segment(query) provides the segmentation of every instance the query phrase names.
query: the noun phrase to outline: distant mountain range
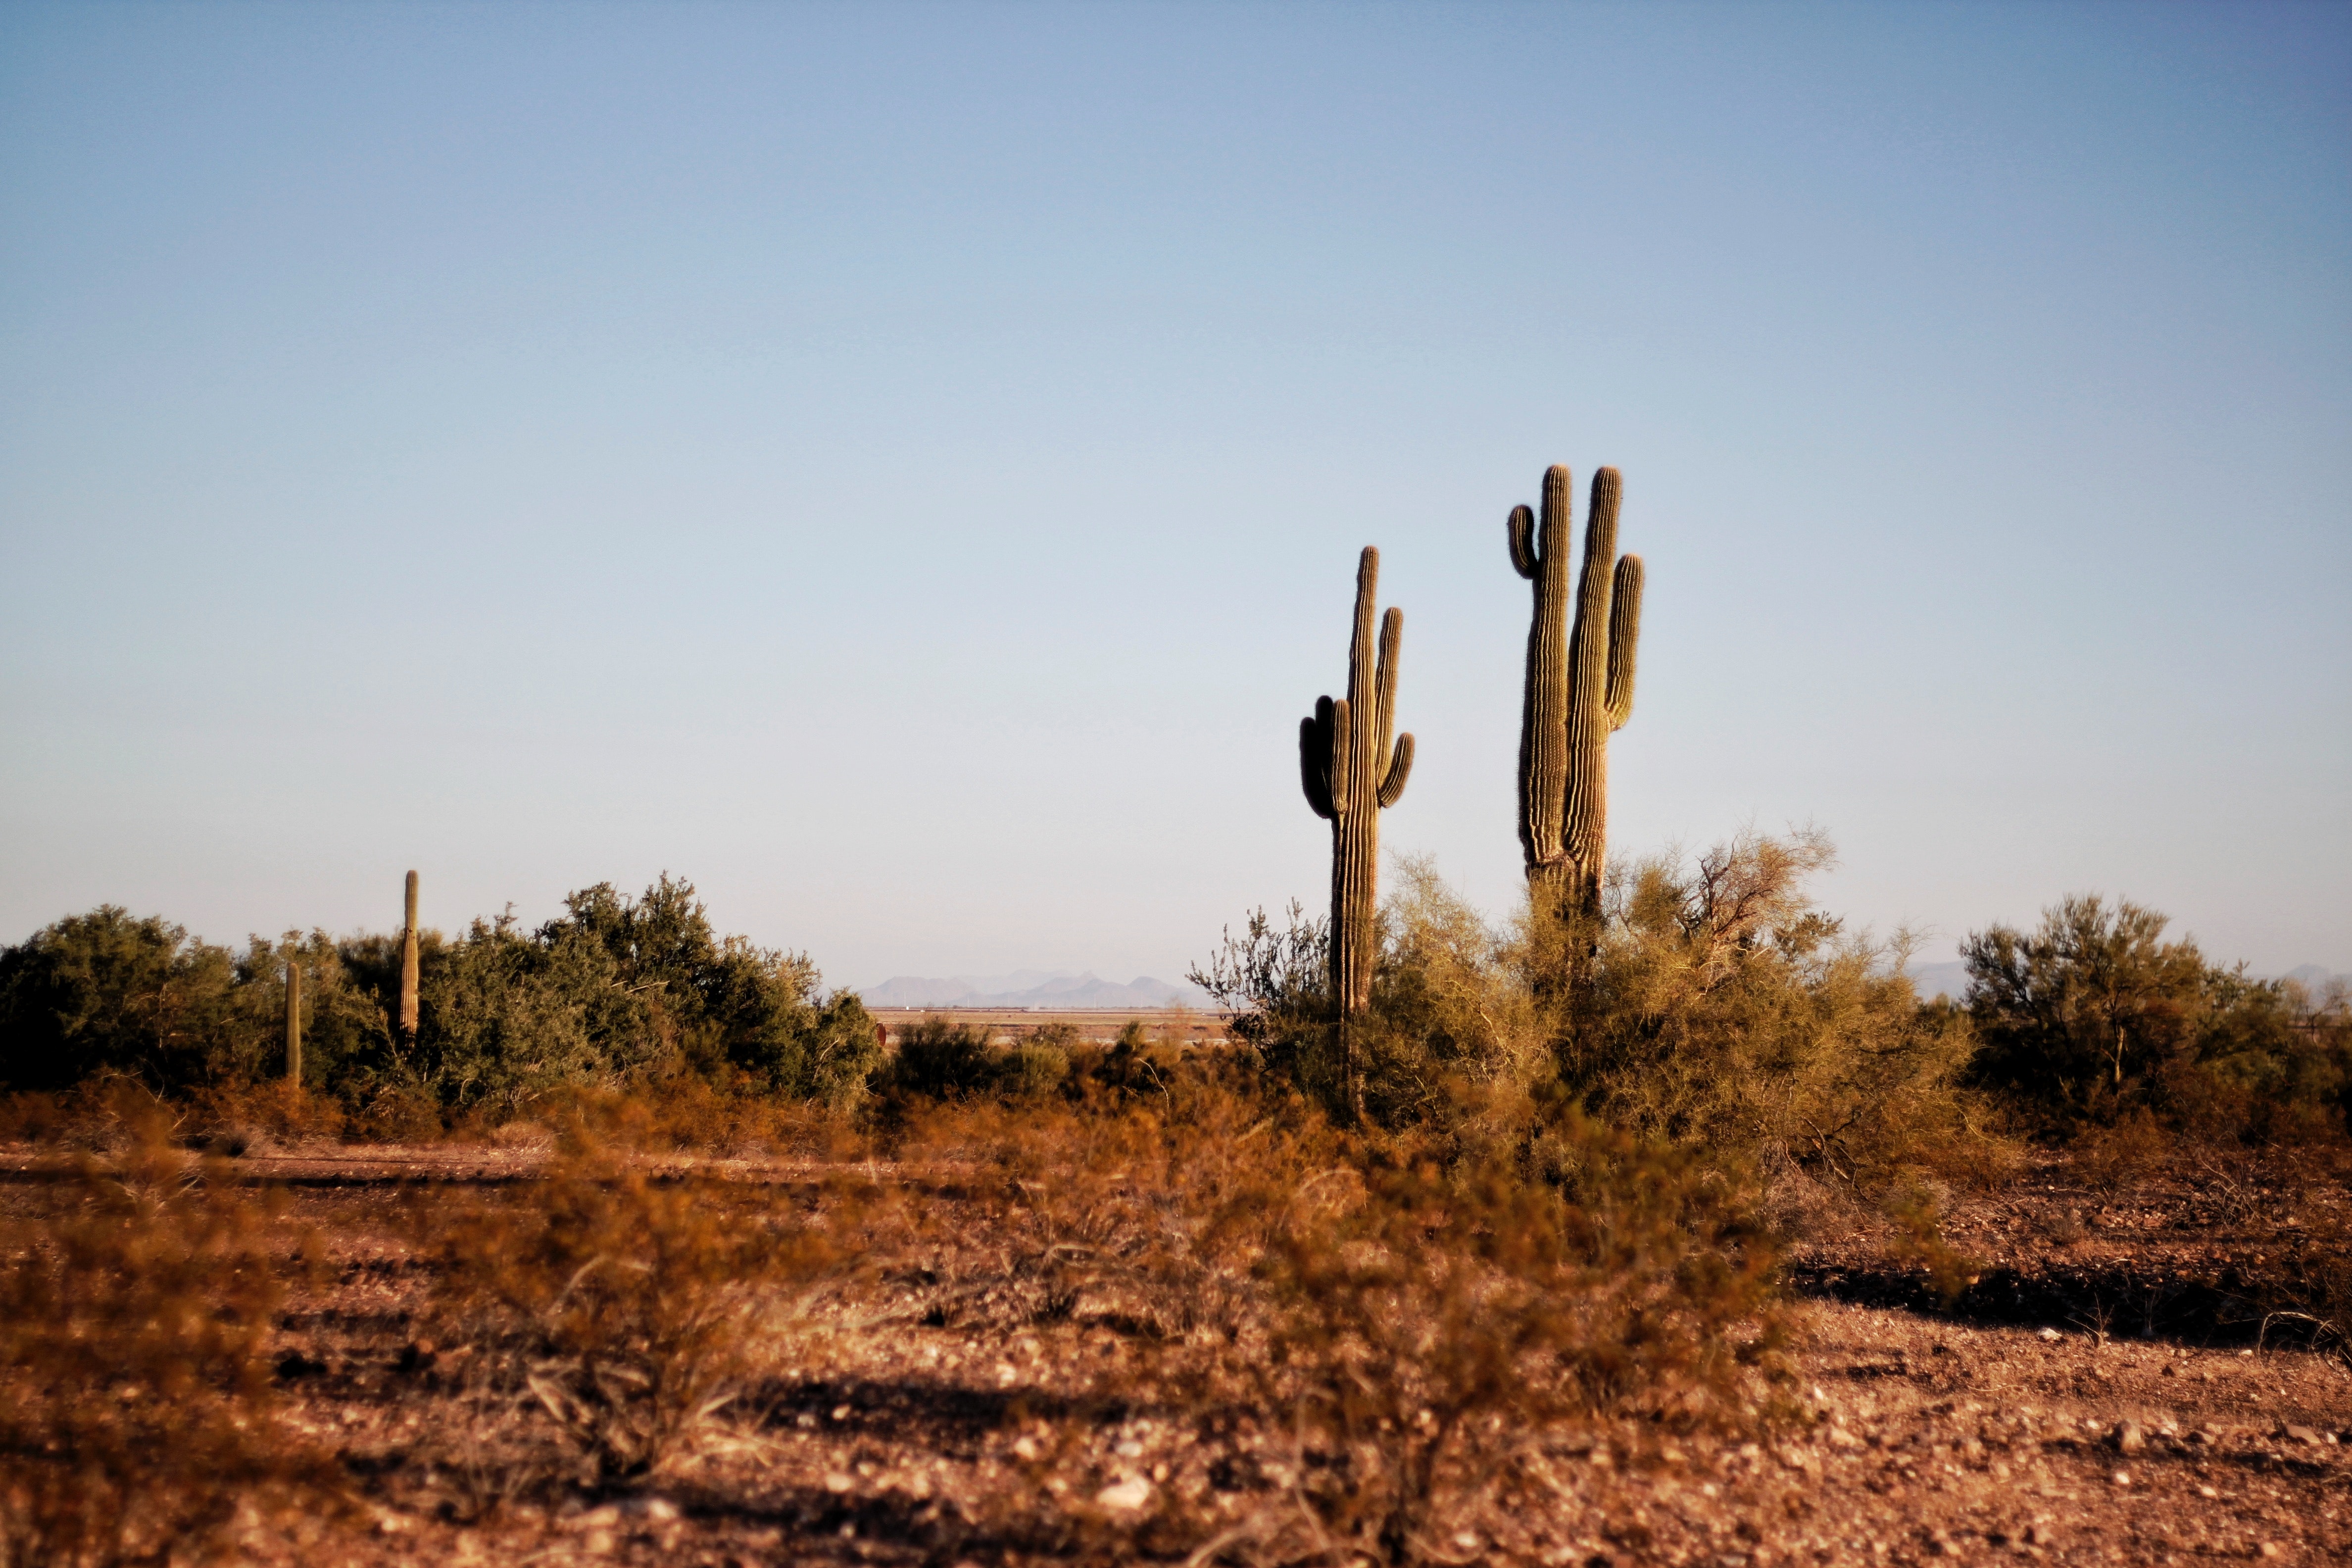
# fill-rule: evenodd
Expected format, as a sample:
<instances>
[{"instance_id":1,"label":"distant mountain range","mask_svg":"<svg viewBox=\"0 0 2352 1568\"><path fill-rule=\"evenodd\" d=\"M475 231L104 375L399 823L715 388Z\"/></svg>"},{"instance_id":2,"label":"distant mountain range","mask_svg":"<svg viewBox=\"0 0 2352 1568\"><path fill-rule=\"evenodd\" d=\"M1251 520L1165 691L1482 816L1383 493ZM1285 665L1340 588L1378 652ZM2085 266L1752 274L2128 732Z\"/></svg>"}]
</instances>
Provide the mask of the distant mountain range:
<instances>
[{"instance_id":1,"label":"distant mountain range","mask_svg":"<svg viewBox=\"0 0 2352 1568\"><path fill-rule=\"evenodd\" d=\"M1911 964L1908 972L1922 1000L1930 1000L1941 994L1958 1001L1966 989L1968 977L1965 963L1958 961ZM2304 964L2287 972L2283 977L2299 982L2315 994L2332 980L2339 980L2352 987L2352 974L2338 973L2318 964Z\"/></svg>"},{"instance_id":2,"label":"distant mountain range","mask_svg":"<svg viewBox=\"0 0 2352 1568\"><path fill-rule=\"evenodd\" d=\"M1104 980L1092 973L1024 970L1003 975L937 978L896 975L879 984L858 989L867 1006L899 1007L1119 1009L1125 1007L1154 1009L1176 1006L1210 1007L1213 1000L1198 988L1141 976L1124 984Z\"/></svg>"}]
</instances>

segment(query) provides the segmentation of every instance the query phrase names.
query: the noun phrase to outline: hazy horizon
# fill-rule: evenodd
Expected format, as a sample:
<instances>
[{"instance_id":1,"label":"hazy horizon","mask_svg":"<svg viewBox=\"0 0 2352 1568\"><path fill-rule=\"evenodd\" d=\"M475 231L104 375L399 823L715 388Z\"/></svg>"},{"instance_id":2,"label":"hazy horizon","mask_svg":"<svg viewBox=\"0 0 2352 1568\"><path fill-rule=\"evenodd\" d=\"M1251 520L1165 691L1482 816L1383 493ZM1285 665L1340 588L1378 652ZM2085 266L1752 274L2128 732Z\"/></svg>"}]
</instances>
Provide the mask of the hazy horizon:
<instances>
[{"instance_id":1,"label":"hazy horizon","mask_svg":"<svg viewBox=\"0 0 2352 1568\"><path fill-rule=\"evenodd\" d=\"M1507 562L1502 520L1555 462L1625 473L1622 543L1649 566L1635 710L1611 748L1612 854L1815 822L1842 851L1821 898L1859 925L1923 928L1936 961L1965 932L2092 890L2157 907L2218 960L2352 971L2352 12L2331 6L1531 7L18 5L0 28L0 942L107 900L209 936L396 925L402 873L420 869L427 924L553 914L567 889L690 877L722 929L809 952L833 983L1058 968L1178 981L1251 906L1324 901L1328 837L1297 788L1297 720L1341 682L1355 552L1382 548L1381 602L1406 610L1399 721L1421 743L1412 785L1381 828L1499 920L1520 885L1512 807L1528 592Z\"/></svg>"}]
</instances>

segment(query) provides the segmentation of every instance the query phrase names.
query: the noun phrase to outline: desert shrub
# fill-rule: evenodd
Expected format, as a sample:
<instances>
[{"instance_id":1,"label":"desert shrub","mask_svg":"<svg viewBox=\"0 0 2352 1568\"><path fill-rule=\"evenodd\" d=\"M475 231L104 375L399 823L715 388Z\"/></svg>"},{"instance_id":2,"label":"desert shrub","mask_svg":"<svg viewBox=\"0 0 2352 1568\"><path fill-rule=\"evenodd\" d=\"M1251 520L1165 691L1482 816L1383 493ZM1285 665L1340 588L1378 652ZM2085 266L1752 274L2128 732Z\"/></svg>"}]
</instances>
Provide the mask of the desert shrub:
<instances>
[{"instance_id":1,"label":"desert shrub","mask_svg":"<svg viewBox=\"0 0 2352 1568\"><path fill-rule=\"evenodd\" d=\"M1983 1041L1971 1068L1975 1078L2059 1136L2084 1135L2151 1116L2173 1130L2255 1142L2307 1141L2340 1131L2352 1089L2352 1010L2340 989L2315 998L2296 982L2254 980L2243 968L2210 965L2192 941L2164 942L2165 916L2127 900L2076 895L2052 906L2032 934L2000 924L1970 935L1962 948L1970 978L1964 1003Z\"/></svg>"},{"instance_id":2,"label":"desert shrub","mask_svg":"<svg viewBox=\"0 0 2352 1568\"><path fill-rule=\"evenodd\" d=\"M1614 871L1588 964L1555 1014L1561 1087L1593 1116L1652 1137L1790 1160L1838 1177L1881 1184L1927 1142L1978 1136L1957 1081L1972 1043L1964 1022L1947 1010L1923 1009L1902 967L1908 943L1853 933L1811 901L1805 883L1832 860L1827 839L1811 830L1784 838L1746 834L1690 861L1666 855ZM1524 938L1523 957L1538 978L1559 961L1543 952L1540 929Z\"/></svg>"},{"instance_id":3,"label":"desert shrub","mask_svg":"<svg viewBox=\"0 0 2352 1568\"><path fill-rule=\"evenodd\" d=\"M1016 1100L1037 1100L1058 1094L1072 1081L1076 1057L1086 1049L1073 1025L1056 1020L1040 1026L1015 1042L1003 1068L1003 1091Z\"/></svg>"},{"instance_id":4,"label":"desert shrub","mask_svg":"<svg viewBox=\"0 0 2352 1568\"><path fill-rule=\"evenodd\" d=\"M1088 1079L1039 1105L982 1100L938 1103L909 1121L898 1153L911 1167L957 1170L965 1206L939 1212L921 1243L932 1288L929 1310L942 1319L994 1318L1018 1323L1075 1320L1107 1325L1152 1341L1235 1342L1246 1296L1248 1236L1279 1208L1279 1197L1329 1159L1329 1131L1301 1102L1197 1071L1170 1077L1164 1092L1134 1094Z\"/></svg>"},{"instance_id":5,"label":"desert shrub","mask_svg":"<svg viewBox=\"0 0 2352 1568\"><path fill-rule=\"evenodd\" d=\"M64 918L0 952L0 1083L20 1091L58 1091L103 1071L133 1075L161 1089L207 1081L226 1068L235 1053L231 997L236 970L226 951L190 938L184 929L155 917L133 918L118 906L105 905L87 914Z\"/></svg>"},{"instance_id":6,"label":"desert shrub","mask_svg":"<svg viewBox=\"0 0 2352 1568\"><path fill-rule=\"evenodd\" d=\"M574 1131L544 1181L514 1193L463 1201L416 1201L414 1223L443 1269L436 1309L442 1341L473 1344L481 1374L527 1394L572 1443L592 1482L607 1485L648 1476L682 1453L736 1394L769 1339L825 1279L835 1255L825 1226L753 1189L694 1179L660 1181L640 1163Z\"/></svg>"},{"instance_id":7,"label":"desert shrub","mask_svg":"<svg viewBox=\"0 0 2352 1568\"><path fill-rule=\"evenodd\" d=\"M1292 1414L1292 1471L1306 1544L1332 1556L1412 1562L1441 1555L1433 1525L1441 1512L1473 1508L1510 1468L1510 1451L1555 1423L1639 1418L1650 1429L1750 1427L1763 1417L1763 1372L1784 1332L1774 1298L1775 1247L1756 1212L1754 1186L1702 1163L1692 1152L1601 1130L1572 1110L1549 1117L1540 1137L1554 1168L1534 1180L1515 1162L1445 1164L1411 1140L1376 1146L1291 1191L1255 1266L1265 1294L1265 1351L1248 1361L1265 1403Z\"/></svg>"},{"instance_id":8,"label":"desert shrub","mask_svg":"<svg viewBox=\"0 0 2352 1568\"><path fill-rule=\"evenodd\" d=\"M989 1094L998 1088L1004 1076L1004 1058L991 1046L987 1029L933 1015L919 1020L898 1035L894 1055L876 1072L875 1086L886 1094L903 1099L950 1100Z\"/></svg>"},{"instance_id":9,"label":"desert shrub","mask_svg":"<svg viewBox=\"0 0 2352 1568\"><path fill-rule=\"evenodd\" d=\"M1525 908L1512 931L1494 931L1421 861L1402 860L1383 912L1370 1015L1360 1026L1366 1111L1382 1127L1443 1130L1462 1154L1526 1142L1538 1094L1561 1091L1593 1117L1651 1138L1798 1163L1835 1176L1879 1184L1931 1142L1947 1168L1996 1170L1998 1142L1956 1080L1971 1044L1967 1020L1948 1009L1923 1008L1902 969L1906 940L1872 942L1815 907L1805 884L1832 858L1826 838L1810 831L1781 838L1747 834L1691 861L1669 854L1612 872L1599 921L1566 921ZM1257 1045L1267 1066L1328 1105L1338 1083L1319 973L1321 929L1294 910L1280 931L1259 911L1192 980L1244 1011L1234 1032Z\"/></svg>"},{"instance_id":10,"label":"desert shrub","mask_svg":"<svg viewBox=\"0 0 2352 1568\"><path fill-rule=\"evenodd\" d=\"M414 1124L424 1102L455 1114L509 1116L546 1096L686 1074L750 1085L767 1094L845 1105L856 1100L881 1052L875 1023L853 993L826 994L809 959L715 934L689 883L665 876L633 900L603 883L570 896L563 917L527 932L510 916L475 921L455 940L420 933L419 1026L415 1041L394 1040L390 1026L401 968L398 939L381 934L254 939L241 956L194 940L159 918L135 920L112 905L61 921L0 953L0 1088L55 1093L100 1072L125 1073L173 1092L257 1082L282 1073L285 971L291 961L304 969L304 1084L341 1100L355 1129Z\"/></svg>"},{"instance_id":11,"label":"desert shrub","mask_svg":"<svg viewBox=\"0 0 2352 1568\"><path fill-rule=\"evenodd\" d=\"M255 1518L332 1512L341 1503L334 1470L281 1420L271 1392L268 1342L285 1283L272 1247L268 1215L237 1193L220 1168L193 1169L169 1143L170 1117L155 1106L133 1125L134 1142L119 1163L90 1163L47 1212L11 1218L0 1241L0 1564L108 1564L225 1556L242 1510Z\"/></svg>"}]
</instances>

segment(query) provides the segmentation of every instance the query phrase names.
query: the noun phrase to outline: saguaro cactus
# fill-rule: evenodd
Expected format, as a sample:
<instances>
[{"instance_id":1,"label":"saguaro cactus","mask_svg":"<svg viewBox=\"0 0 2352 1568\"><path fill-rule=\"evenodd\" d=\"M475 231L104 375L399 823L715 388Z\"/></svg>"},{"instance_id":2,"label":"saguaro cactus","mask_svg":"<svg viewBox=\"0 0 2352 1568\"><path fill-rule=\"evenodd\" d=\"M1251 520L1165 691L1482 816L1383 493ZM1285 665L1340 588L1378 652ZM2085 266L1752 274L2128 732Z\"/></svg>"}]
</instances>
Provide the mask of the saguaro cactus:
<instances>
[{"instance_id":1,"label":"saguaro cactus","mask_svg":"<svg viewBox=\"0 0 2352 1568\"><path fill-rule=\"evenodd\" d=\"M285 1057L285 1079L289 1085L299 1087L301 1081L301 970L298 961L289 958L286 973Z\"/></svg>"},{"instance_id":2,"label":"saguaro cactus","mask_svg":"<svg viewBox=\"0 0 2352 1568\"><path fill-rule=\"evenodd\" d=\"M1414 756L1412 735L1391 736L1403 614L1392 606L1381 621L1376 663L1373 642L1379 558L1376 548L1365 547L1360 559L1346 698L1318 697L1314 715L1300 723L1300 755L1304 790L1312 810L1333 824L1332 883L1329 936L1331 993L1340 1028L1344 1098L1351 1113L1360 1110L1360 1089L1352 1023L1368 1006L1374 957L1379 812L1402 797Z\"/></svg>"},{"instance_id":3,"label":"saguaro cactus","mask_svg":"<svg viewBox=\"0 0 2352 1568\"><path fill-rule=\"evenodd\" d=\"M1545 475L1540 521L1524 505L1513 509L1507 522L1511 563L1533 584L1534 605L1525 680L1519 785L1519 831L1531 889L1540 903L1562 914L1591 914L1598 910L1605 858L1608 736L1626 722L1632 710L1643 568L1640 556L1615 556L1622 480L1617 469L1603 467L1593 475L1572 629L1569 624L1568 564L1571 479L1568 468L1554 465Z\"/></svg>"},{"instance_id":4,"label":"saguaro cactus","mask_svg":"<svg viewBox=\"0 0 2352 1568\"><path fill-rule=\"evenodd\" d=\"M418 1025L419 937L417 924L418 899L418 873L412 868L405 876L404 917L402 939L397 1027L404 1043L414 1043Z\"/></svg>"}]
</instances>

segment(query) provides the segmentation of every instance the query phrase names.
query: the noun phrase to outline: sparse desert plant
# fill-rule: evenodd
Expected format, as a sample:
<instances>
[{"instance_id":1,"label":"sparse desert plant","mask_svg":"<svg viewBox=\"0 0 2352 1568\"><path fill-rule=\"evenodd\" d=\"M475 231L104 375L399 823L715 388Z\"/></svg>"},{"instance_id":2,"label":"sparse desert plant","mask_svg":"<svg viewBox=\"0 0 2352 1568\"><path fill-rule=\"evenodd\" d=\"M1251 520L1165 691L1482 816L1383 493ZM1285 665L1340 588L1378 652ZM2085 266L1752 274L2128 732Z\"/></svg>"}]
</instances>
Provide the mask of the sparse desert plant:
<instances>
[{"instance_id":1,"label":"sparse desert plant","mask_svg":"<svg viewBox=\"0 0 2352 1568\"><path fill-rule=\"evenodd\" d=\"M761 1192L698 1179L661 1180L639 1161L596 1144L575 1129L543 1182L471 1202L416 1200L415 1225L445 1270L439 1309L446 1339L471 1343L546 1413L575 1445L593 1482L609 1485L645 1478L684 1451L736 1394L766 1343L826 1280L836 1256L827 1226Z\"/></svg>"},{"instance_id":2,"label":"sparse desert plant","mask_svg":"<svg viewBox=\"0 0 2352 1568\"><path fill-rule=\"evenodd\" d=\"M1774 1299L1775 1248L1747 1184L1703 1165L1692 1153L1601 1131L1571 1111L1553 1118L1542 1142L1562 1167L1541 1180L1497 1161L1444 1168L1408 1142L1333 1167L1297 1187L1255 1265L1265 1293L1266 1351L1252 1361L1265 1403L1286 1415L1296 1446L1289 1468L1299 1515L1289 1521L1323 1554L1407 1563L1450 1556L1433 1539L1433 1523L1452 1500L1468 1501L1519 1447L1553 1425L1638 1416L1674 1429L1698 1424L1732 1431L1758 1423L1766 1392L1759 1378L1784 1331Z\"/></svg>"},{"instance_id":3,"label":"sparse desert plant","mask_svg":"<svg viewBox=\"0 0 2352 1568\"><path fill-rule=\"evenodd\" d=\"M0 1560L8 1568L210 1560L235 1551L234 1528L302 1512L317 1517L337 1511L342 1498L335 1469L282 1421L271 1388L268 1345L285 1283L268 1215L240 1194L221 1166L194 1167L171 1144L172 1121L160 1108L133 1121L131 1147L117 1161L89 1160L76 1182L54 1191L46 1212L14 1215L0 1232Z\"/></svg>"},{"instance_id":4,"label":"sparse desert plant","mask_svg":"<svg viewBox=\"0 0 2352 1568\"><path fill-rule=\"evenodd\" d=\"M1414 758L1413 736L1392 733L1403 613L1393 606L1379 618L1377 609L1378 550L1368 545L1360 555L1346 694L1342 699L1318 698L1314 714L1300 722L1302 784L1311 809L1332 824L1331 903L1328 931L1331 999L1339 1032L1340 1087L1337 1103L1349 1119L1360 1118L1362 1107L1354 1026L1369 1005L1377 952L1379 813L1402 797ZM1376 658L1374 647L1375 618L1381 620Z\"/></svg>"},{"instance_id":5,"label":"sparse desert plant","mask_svg":"<svg viewBox=\"0 0 2352 1568\"><path fill-rule=\"evenodd\" d=\"M1572 523L1570 471L1555 464L1544 476L1541 518L1522 504L1507 519L1509 552L1515 570L1533 583L1534 604L1525 676L1519 780L1519 831L1532 900L1544 913L1591 921L1599 913L1605 868L1608 736L1626 723L1632 711L1643 570L1639 555L1616 556L1615 544L1622 483L1616 469L1603 467L1593 477L1571 626L1568 557Z\"/></svg>"}]
</instances>

